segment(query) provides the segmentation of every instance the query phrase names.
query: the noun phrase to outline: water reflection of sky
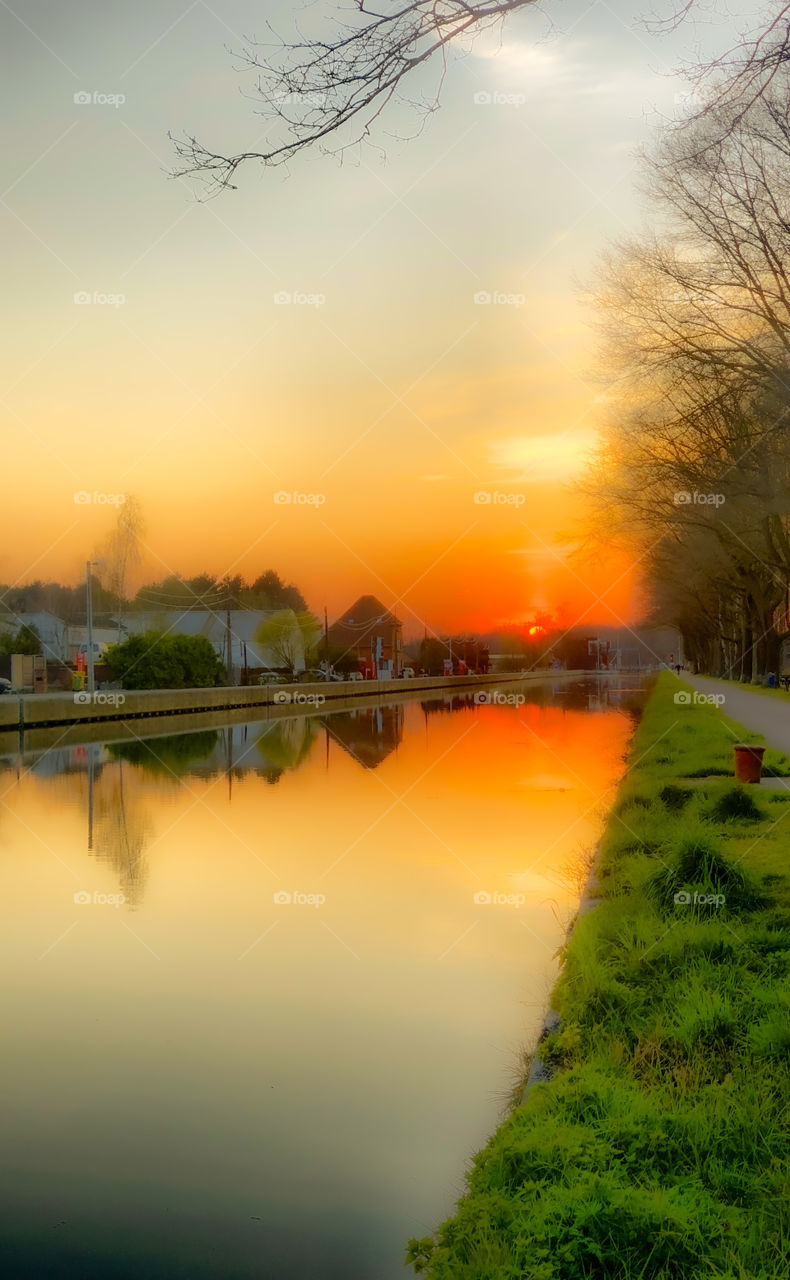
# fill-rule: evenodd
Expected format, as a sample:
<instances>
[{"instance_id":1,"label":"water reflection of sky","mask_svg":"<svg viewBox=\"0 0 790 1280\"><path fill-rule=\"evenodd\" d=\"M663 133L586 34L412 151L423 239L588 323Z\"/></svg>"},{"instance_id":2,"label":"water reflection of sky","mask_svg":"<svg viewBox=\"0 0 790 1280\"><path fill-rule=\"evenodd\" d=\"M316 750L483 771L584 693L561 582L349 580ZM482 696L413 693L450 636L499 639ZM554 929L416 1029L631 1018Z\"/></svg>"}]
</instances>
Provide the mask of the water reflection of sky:
<instances>
[{"instance_id":1,"label":"water reflection of sky","mask_svg":"<svg viewBox=\"0 0 790 1280\"><path fill-rule=\"evenodd\" d=\"M579 888L574 866L597 832L602 801L621 768L634 694L601 698L596 685L568 693L547 685L522 706L475 705L469 696L203 729L197 734L131 735L125 741L65 745L35 757L5 756L1 773L0 844L10 922L2 942L11 1105L3 1148L3 1217L17 1275L352 1277L381 1280L400 1274L403 1242L435 1225L460 1190L465 1162L494 1126L520 1049L536 1031L556 970L554 956Z\"/></svg>"}]
</instances>

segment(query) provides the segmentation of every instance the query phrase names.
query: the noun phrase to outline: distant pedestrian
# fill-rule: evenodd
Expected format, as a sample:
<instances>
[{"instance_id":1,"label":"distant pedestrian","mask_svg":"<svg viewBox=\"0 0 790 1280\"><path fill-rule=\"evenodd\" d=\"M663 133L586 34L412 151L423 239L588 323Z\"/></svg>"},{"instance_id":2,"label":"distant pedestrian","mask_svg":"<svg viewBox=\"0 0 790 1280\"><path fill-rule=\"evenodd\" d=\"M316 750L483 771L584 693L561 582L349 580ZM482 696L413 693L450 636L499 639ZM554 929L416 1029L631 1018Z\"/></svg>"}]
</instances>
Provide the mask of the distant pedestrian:
<instances>
[{"instance_id":1,"label":"distant pedestrian","mask_svg":"<svg viewBox=\"0 0 790 1280\"><path fill-rule=\"evenodd\" d=\"M678 676L679 676L682 669L681 664L676 662L675 666L675 670Z\"/></svg>"}]
</instances>

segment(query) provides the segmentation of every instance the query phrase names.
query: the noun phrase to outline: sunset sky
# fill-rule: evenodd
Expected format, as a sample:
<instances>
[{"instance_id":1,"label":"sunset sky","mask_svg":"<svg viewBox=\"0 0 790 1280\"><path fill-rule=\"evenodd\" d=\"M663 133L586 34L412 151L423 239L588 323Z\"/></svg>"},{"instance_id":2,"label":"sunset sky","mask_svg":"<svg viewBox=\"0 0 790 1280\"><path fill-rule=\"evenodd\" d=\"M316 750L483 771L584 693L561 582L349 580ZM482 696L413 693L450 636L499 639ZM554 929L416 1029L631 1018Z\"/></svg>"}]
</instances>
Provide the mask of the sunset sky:
<instances>
[{"instance_id":1,"label":"sunset sky","mask_svg":"<svg viewBox=\"0 0 790 1280\"><path fill-rule=\"evenodd\" d=\"M488 35L450 65L439 110L415 139L420 118L404 106L388 112L376 136L387 150L296 159L288 170L241 169L236 190L200 203L192 183L167 177L175 158L166 133L193 133L218 151L260 145L265 126L226 47L239 48L270 21L282 35L293 31L294 8L281 0L138 0L137 4L14 0L0 7L0 39L7 53L5 135L17 137L5 160L2 220L7 262L0 399L5 447L0 581L75 580L115 517L110 502L75 502L74 493L138 496L148 521L140 581L177 571L256 574L270 566L302 588L312 609L338 613L365 591L396 607L408 630L498 626L554 610L565 621L635 620L640 605L636 575L617 559L565 563L580 507L569 487L594 445L601 412L589 312L578 295L606 241L638 228L642 212L633 187L635 151L684 90L670 69L699 42L705 52L721 52L735 28L689 24L665 37L637 24L641 3L546 5L557 32L536 9L510 20L501 42ZM79 93L125 96L123 104L74 102ZM519 104L474 101L480 93L519 96ZM432 68L411 89L430 93L440 69ZM313 302L276 302L281 292L312 297ZM313 25L331 5L307 6Z\"/></svg>"}]
</instances>

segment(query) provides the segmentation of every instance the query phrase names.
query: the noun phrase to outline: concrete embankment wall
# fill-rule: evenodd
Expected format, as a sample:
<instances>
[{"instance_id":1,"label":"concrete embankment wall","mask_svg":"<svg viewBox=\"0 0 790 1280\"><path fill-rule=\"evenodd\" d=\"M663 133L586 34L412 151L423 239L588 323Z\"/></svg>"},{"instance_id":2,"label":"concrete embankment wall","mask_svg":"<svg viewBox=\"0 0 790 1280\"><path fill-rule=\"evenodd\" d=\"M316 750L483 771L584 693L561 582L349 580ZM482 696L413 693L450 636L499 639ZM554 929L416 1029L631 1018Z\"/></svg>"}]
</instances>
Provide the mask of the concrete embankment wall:
<instances>
[{"instance_id":1,"label":"concrete embankment wall","mask_svg":"<svg viewBox=\"0 0 790 1280\"><path fill-rule=\"evenodd\" d=\"M45 727L226 711L248 711L255 713L267 708L296 712L314 711L317 706L352 705L397 694L442 693L479 688L489 688L534 681L590 675L582 671L558 672L536 671L523 674L504 673L484 676L424 677L403 680L340 681L231 688L177 690L98 692L94 695L62 693L17 696L5 695L0 698L0 730L28 730Z\"/></svg>"}]
</instances>

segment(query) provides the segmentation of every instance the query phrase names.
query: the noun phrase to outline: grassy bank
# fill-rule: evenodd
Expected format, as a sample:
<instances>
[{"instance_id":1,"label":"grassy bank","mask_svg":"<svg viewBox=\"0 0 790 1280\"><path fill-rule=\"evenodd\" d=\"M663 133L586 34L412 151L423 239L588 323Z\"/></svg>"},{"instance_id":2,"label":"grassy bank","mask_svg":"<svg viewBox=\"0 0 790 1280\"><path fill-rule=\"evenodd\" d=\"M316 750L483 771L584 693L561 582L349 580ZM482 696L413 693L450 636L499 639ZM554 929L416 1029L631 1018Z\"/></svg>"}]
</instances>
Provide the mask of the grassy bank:
<instances>
[{"instance_id":1,"label":"grassy bank","mask_svg":"<svg viewBox=\"0 0 790 1280\"><path fill-rule=\"evenodd\" d=\"M431 1280L613 1280L786 1280L790 1272L790 1202L787 1165L790 1087L790 793L738 787L731 779L733 741L755 740L709 705L674 703L681 682L663 672L633 741L628 770L603 837L598 875L605 900L572 931L554 1001L563 1023L541 1052L556 1068L551 1082L536 1086L472 1162L467 1193L433 1238L410 1242L407 1261ZM768 750L765 761L775 774L790 771L788 758Z\"/></svg>"}]
</instances>

